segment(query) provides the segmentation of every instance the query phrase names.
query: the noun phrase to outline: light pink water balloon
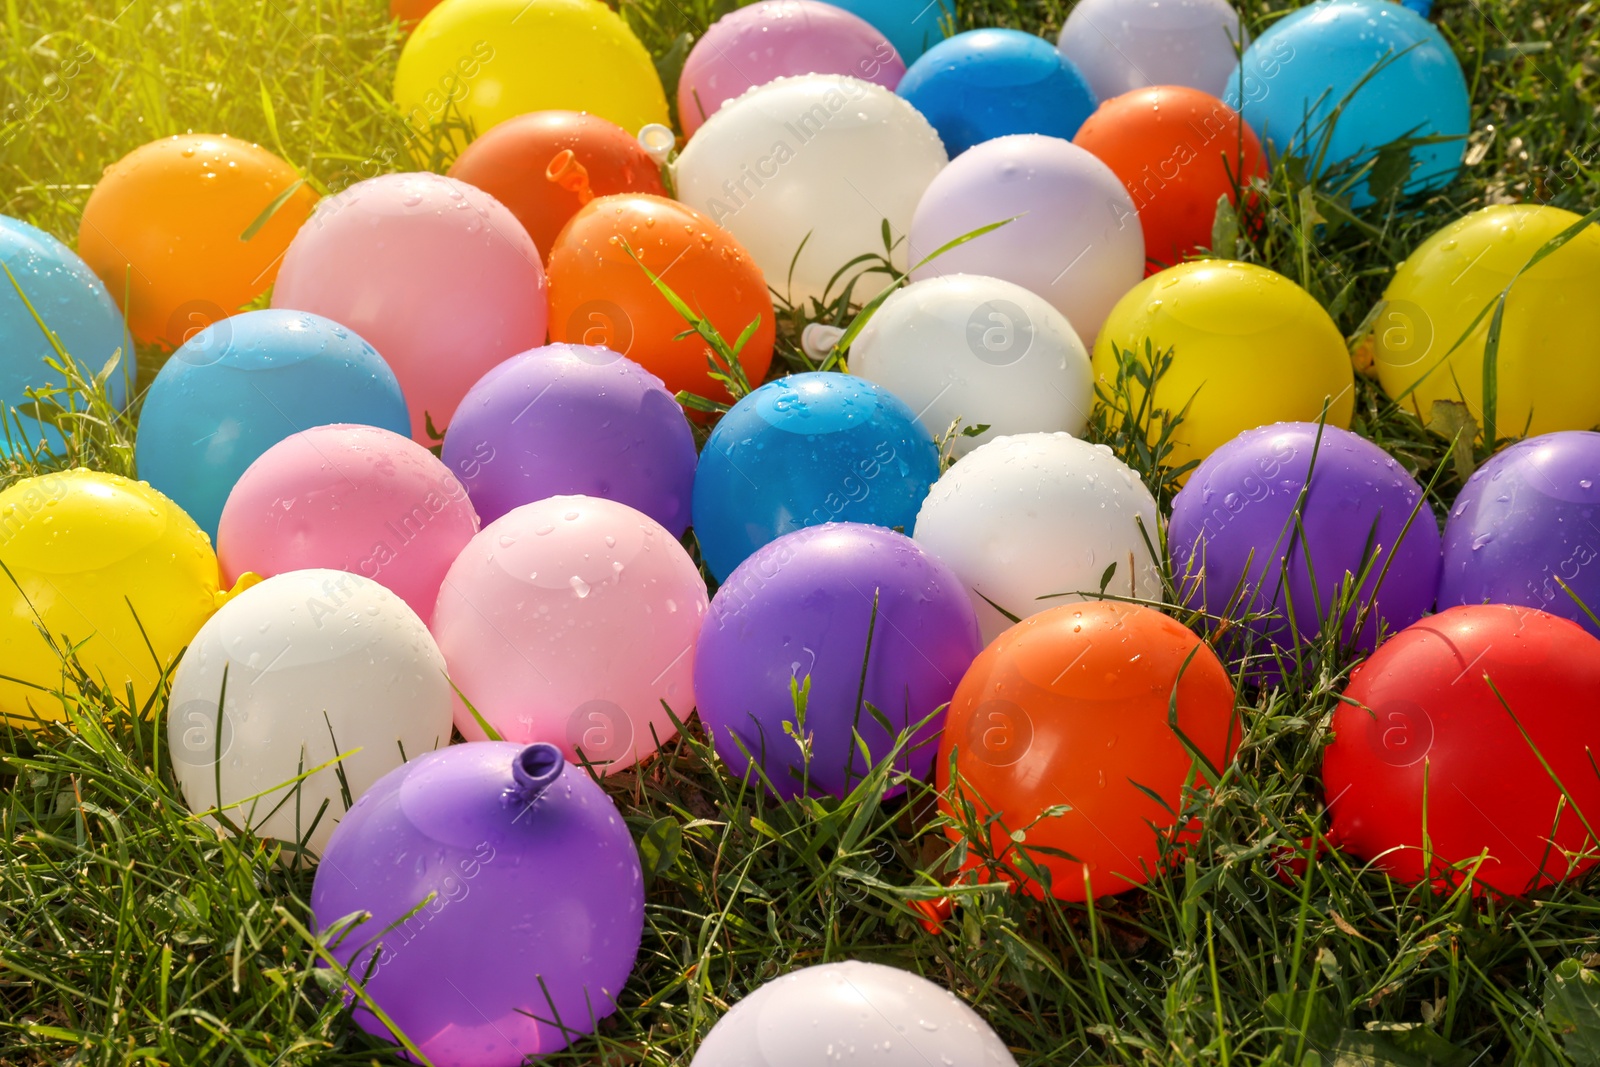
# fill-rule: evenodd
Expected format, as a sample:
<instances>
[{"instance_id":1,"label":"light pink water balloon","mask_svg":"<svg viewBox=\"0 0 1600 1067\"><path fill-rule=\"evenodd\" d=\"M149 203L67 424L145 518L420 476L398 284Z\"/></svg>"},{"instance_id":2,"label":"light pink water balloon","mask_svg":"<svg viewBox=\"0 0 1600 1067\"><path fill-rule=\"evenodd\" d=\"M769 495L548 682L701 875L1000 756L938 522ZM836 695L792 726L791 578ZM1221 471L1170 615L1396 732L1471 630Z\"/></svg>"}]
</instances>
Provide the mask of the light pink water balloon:
<instances>
[{"instance_id":1,"label":"light pink water balloon","mask_svg":"<svg viewBox=\"0 0 1600 1067\"><path fill-rule=\"evenodd\" d=\"M371 426L331 425L309 429L277 443L250 466L231 491L219 522L218 558L229 585L250 570L267 577L289 571L322 568L352 572L373 579L399 595L425 622L432 614L439 587L452 562L479 529L479 520L464 487L432 452L400 434Z\"/></svg>"},{"instance_id":2,"label":"light pink water balloon","mask_svg":"<svg viewBox=\"0 0 1600 1067\"><path fill-rule=\"evenodd\" d=\"M457 697L455 725L471 741L487 737L473 710L506 741L556 743L571 762L585 759L601 771L632 765L676 733L663 702L681 720L695 707L692 679L695 648L708 603L704 582L686 551L664 528L644 514L615 501L585 496L557 496L519 506L484 528L453 562L442 588L431 625L453 681L472 709Z\"/></svg>"},{"instance_id":3,"label":"light pink water balloon","mask_svg":"<svg viewBox=\"0 0 1600 1067\"><path fill-rule=\"evenodd\" d=\"M395 371L411 412L413 439L433 445L426 431L428 417L441 436L466 390L491 368L510 356L545 343L548 295L539 251L510 211L487 194L463 182L430 173L398 173L362 181L323 200L293 240L283 260L273 295L273 306L314 312L349 327L373 345Z\"/></svg>"}]
</instances>

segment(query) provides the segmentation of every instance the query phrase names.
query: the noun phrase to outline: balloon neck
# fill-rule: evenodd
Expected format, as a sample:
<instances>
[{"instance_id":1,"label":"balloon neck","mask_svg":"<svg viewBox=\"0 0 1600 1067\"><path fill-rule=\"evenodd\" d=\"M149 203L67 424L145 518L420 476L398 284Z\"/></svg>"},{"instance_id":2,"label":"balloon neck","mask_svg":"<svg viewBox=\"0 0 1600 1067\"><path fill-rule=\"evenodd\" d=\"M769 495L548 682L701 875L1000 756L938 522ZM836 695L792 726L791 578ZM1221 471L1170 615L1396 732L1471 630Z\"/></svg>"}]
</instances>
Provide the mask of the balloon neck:
<instances>
[{"instance_id":1,"label":"balloon neck","mask_svg":"<svg viewBox=\"0 0 1600 1067\"><path fill-rule=\"evenodd\" d=\"M506 792L507 802L525 806L537 801L562 774L565 764L561 750L554 745L542 741L525 746L516 756L512 765L513 784Z\"/></svg>"},{"instance_id":2,"label":"balloon neck","mask_svg":"<svg viewBox=\"0 0 1600 1067\"><path fill-rule=\"evenodd\" d=\"M577 196L581 204L586 204L592 200L594 195L590 187L589 178L586 168L576 159L574 152L567 148L555 156L548 165L545 178Z\"/></svg>"},{"instance_id":3,"label":"balloon neck","mask_svg":"<svg viewBox=\"0 0 1600 1067\"><path fill-rule=\"evenodd\" d=\"M820 363L827 358L845 333L843 329L825 324L814 322L806 326L802 332L801 343L802 350L812 359Z\"/></svg>"},{"instance_id":4,"label":"balloon neck","mask_svg":"<svg viewBox=\"0 0 1600 1067\"><path fill-rule=\"evenodd\" d=\"M638 142L645 152L660 166L666 163L676 145L676 137L671 128L659 123L651 123L642 127L637 136Z\"/></svg>"}]
</instances>

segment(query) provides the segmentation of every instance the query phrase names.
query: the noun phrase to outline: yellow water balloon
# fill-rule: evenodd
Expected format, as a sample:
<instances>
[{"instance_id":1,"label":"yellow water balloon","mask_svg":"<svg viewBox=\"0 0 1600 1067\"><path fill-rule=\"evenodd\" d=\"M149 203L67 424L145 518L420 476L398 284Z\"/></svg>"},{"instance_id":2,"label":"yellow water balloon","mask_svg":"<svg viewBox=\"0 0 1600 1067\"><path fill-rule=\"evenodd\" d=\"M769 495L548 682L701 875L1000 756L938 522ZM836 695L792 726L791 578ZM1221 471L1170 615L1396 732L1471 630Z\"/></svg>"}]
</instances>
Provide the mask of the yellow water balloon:
<instances>
[{"instance_id":1,"label":"yellow water balloon","mask_svg":"<svg viewBox=\"0 0 1600 1067\"><path fill-rule=\"evenodd\" d=\"M1595 339L1600 336L1600 303L1595 292L1600 276L1600 233L1591 225L1512 282L1513 278L1547 242L1580 220L1578 215L1555 207L1524 205L1494 205L1465 216L1432 235L1396 270L1374 322L1373 348L1379 381L1389 396L1428 421L1435 400L1464 401L1481 426L1484 420L1484 357L1491 316L1475 321L1510 284L1495 365L1497 434L1507 436L1533 435L1565 430L1588 430L1600 424L1600 360L1596 360Z\"/></svg>"},{"instance_id":2,"label":"yellow water balloon","mask_svg":"<svg viewBox=\"0 0 1600 1067\"><path fill-rule=\"evenodd\" d=\"M1147 339L1156 355L1171 349L1171 364L1157 381L1150 406L1176 414L1188 408L1175 431L1171 466L1201 459L1245 430L1281 421L1317 421L1327 407L1326 423L1347 429L1354 410L1353 371L1342 334L1324 308L1298 284L1270 270L1236 261L1201 260L1157 272L1129 291L1114 307L1097 337L1092 362L1098 388L1110 394L1118 374L1118 348L1132 351L1143 361ZM1144 389L1130 379L1129 386L1136 406L1144 397Z\"/></svg>"},{"instance_id":3,"label":"yellow water balloon","mask_svg":"<svg viewBox=\"0 0 1600 1067\"><path fill-rule=\"evenodd\" d=\"M634 134L647 123L668 123L667 99L651 56L620 16L598 0L449 0L430 11L406 42L396 69L394 101L413 127L421 131L445 120L467 120L479 135L498 123L525 113L552 110L587 111Z\"/></svg>"},{"instance_id":4,"label":"yellow water balloon","mask_svg":"<svg viewBox=\"0 0 1600 1067\"><path fill-rule=\"evenodd\" d=\"M64 719L60 692L73 693L60 650L75 647L78 661L91 677L120 695L131 681L136 700L150 696L164 671L226 597L219 589L218 564L208 538L187 514L150 486L108 473L75 469L26 478L0 491L0 561L9 575L0 571L0 676L0 716L17 725L36 726L38 719Z\"/></svg>"}]
</instances>

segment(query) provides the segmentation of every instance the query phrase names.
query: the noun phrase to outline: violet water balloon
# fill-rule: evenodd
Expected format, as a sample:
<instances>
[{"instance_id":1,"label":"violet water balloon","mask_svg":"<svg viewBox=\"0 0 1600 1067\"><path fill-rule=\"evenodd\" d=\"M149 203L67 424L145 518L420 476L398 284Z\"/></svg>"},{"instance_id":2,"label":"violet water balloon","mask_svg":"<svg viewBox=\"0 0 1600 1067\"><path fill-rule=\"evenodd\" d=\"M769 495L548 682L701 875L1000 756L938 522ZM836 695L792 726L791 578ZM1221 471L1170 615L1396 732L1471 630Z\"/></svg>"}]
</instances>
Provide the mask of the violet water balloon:
<instances>
[{"instance_id":1,"label":"violet water balloon","mask_svg":"<svg viewBox=\"0 0 1600 1067\"><path fill-rule=\"evenodd\" d=\"M1248 624L1235 650L1280 657L1284 670L1295 667L1298 648L1312 643L1337 613L1343 641L1367 652L1377 645L1380 629L1390 634L1416 621L1432 607L1439 580L1440 540L1434 515L1419 484L1391 455L1350 431L1304 422L1276 424L1244 432L1204 459L1175 498L1167 541L1178 591L1188 607L1204 609L1214 624L1249 613L1271 613ZM1335 612L1341 585L1358 575L1361 583L1347 611ZM1277 677L1277 665L1263 664L1263 677Z\"/></svg>"},{"instance_id":2,"label":"violet water balloon","mask_svg":"<svg viewBox=\"0 0 1600 1067\"><path fill-rule=\"evenodd\" d=\"M982 646L975 614L955 572L907 537L884 528L853 523L830 523L781 536L744 561L720 587L702 628L696 656L695 685L700 717L723 760L742 776L752 757L759 762L777 795L787 799L806 793L844 796L890 753L900 731L919 727L895 761L895 769L922 778L931 768L943 719L942 708ZM783 725L796 720L793 685L808 685L804 731L813 737L809 765ZM865 741L871 759L861 756L852 733ZM886 718L893 729L885 730L872 709Z\"/></svg>"},{"instance_id":3,"label":"violet water balloon","mask_svg":"<svg viewBox=\"0 0 1600 1067\"><path fill-rule=\"evenodd\" d=\"M312 912L333 953L357 982L366 976L363 991L436 1067L509 1067L564 1048L611 1013L635 962L643 928L643 882L638 852L611 798L582 770L565 763L554 745L474 742L427 753L383 776L343 817L318 868L311 894ZM394 1040L363 999L354 999L354 1018L365 1031Z\"/></svg>"},{"instance_id":4,"label":"violet water balloon","mask_svg":"<svg viewBox=\"0 0 1600 1067\"><path fill-rule=\"evenodd\" d=\"M1570 619L1600 637L1600 626L1588 612L1600 615L1600 522L1600 432L1568 431L1535 436L1504 449L1477 470L1459 493L1445 525L1442 574L1438 599L1440 608L1464 604L1497 603L1529 606Z\"/></svg>"},{"instance_id":5,"label":"violet water balloon","mask_svg":"<svg viewBox=\"0 0 1600 1067\"><path fill-rule=\"evenodd\" d=\"M464 483L483 521L492 522L519 505L553 496L577 494L616 500L648 515L678 538L688 526L696 458L693 434L682 409L659 378L608 348L559 343L527 351L495 367L467 392L445 437L442 460Z\"/></svg>"}]
</instances>

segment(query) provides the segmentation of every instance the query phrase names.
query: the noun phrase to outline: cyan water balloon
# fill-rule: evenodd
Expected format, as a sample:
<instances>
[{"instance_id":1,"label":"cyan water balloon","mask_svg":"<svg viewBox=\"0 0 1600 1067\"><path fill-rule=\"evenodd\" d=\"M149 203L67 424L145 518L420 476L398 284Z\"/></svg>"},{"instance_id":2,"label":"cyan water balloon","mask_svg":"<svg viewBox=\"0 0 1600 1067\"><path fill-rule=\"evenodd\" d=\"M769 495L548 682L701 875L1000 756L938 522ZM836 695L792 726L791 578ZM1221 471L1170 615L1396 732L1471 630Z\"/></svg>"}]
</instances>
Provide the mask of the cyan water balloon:
<instances>
[{"instance_id":1,"label":"cyan water balloon","mask_svg":"<svg viewBox=\"0 0 1600 1067\"><path fill-rule=\"evenodd\" d=\"M66 385L64 376L46 363L58 354L38 322L42 320L87 377L98 373L120 348L122 360L107 382L108 397L119 409L124 403L135 372L132 345L121 314L104 285L82 259L56 238L20 220L0 215L0 260L12 278L0 278L0 401L10 410L29 403L26 390ZM0 454L37 445L41 434L53 450L62 447L59 431L23 414L20 426L8 409L5 419L13 441L0 432Z\"/></svg>"},{"instance_id":2,"label":"cyan water balloon","mask_svg":"<svg viewBox=\"0 0 1600 1067\"><path fill-rule=\"evenodd\" d=\"M186 342L163 367L150 387L142 410L135 452L139 476L180 505L215 540L221 514L230 491L251 464L277 442L310 428L335 423L362 424L410 435L409 413L395 375L379 354L354 332L330 320L306 312L272 309L246 313L216 322Z\"/></svg>"},{"instance_id":3,"label":"cyan water balloon","mask_svg":"<svg viewBox=\"0 0 1600 1067\"><path fill-rule=\"evenodd\" d=\"M885 35L906 64L912 63L928 49L946 38L941 22L954 14L953 0L839 0L835 5L864 19Z\"/></svg>"},{"instance_id":4,"label":"cyan water balloon","mask_svg":"<svg viewBox=\"0 0 1600 1067\"><path fill-rule=\"evenodd\" d=\"M1411 195L1448 185L1460 169L1470 125L1469 92L1459 61L1439 30L1412 9L1386 0L1321 0L1278 21L1246 50L1226 89L1225 102L1238 109L1264 142L1272 141L1276 154L1307 157L1338 183L1379 155L1381 149L1402 139L1439 137L1445 140L1407 146L1412 168L1403 193ZM1349 192L1357 208L1375 202L1367 178L1359 178ZM1387 165L1381 158L1374 177Z\"/></svg>"}]
</instances>

